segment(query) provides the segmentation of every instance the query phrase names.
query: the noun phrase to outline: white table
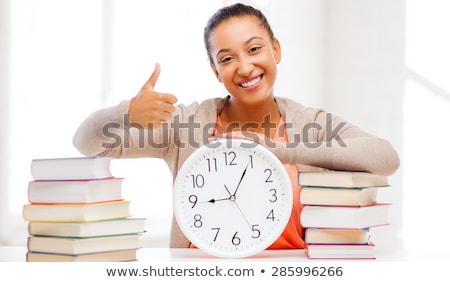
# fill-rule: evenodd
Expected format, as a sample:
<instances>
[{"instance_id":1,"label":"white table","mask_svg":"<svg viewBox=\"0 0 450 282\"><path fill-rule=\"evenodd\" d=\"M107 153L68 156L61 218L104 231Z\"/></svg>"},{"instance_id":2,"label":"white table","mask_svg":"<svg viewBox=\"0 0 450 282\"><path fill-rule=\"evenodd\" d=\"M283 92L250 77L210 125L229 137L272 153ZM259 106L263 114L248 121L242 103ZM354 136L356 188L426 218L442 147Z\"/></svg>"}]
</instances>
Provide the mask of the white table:
<instances>
[{"instance_id":1,"label":"white table","mask_svg":"<svg viewBox=\"0 0 450 282\"><path fill-rule=\"evenodd\" d=\"M254 261L309 261L306 257L304 250L268 250L248 258L231 260L217 258L207 254L197 249L162 248L144 248L138 251L139 261L214 261L237 261L241 260ZM419 261L442 260L450 260L447 252L431 252L419 251L415 252L398 250L396 251L380 250L376 252L377 261ZM0 246L0 262L25 262L26 247L22 246Z\"/></svg>"}]
</instances>

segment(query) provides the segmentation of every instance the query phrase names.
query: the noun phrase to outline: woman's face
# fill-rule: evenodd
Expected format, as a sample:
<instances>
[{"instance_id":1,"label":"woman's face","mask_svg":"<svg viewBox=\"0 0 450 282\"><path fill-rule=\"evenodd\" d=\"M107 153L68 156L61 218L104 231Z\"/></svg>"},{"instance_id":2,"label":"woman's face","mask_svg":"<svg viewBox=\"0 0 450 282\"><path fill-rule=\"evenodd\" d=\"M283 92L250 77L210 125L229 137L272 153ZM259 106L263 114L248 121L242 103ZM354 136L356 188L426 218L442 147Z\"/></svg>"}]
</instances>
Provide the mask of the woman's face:
<instances>
[{"instance_id":1,"label":"woman's face","mask_svg":"<svg viewBox=\"0 0 450 282\"><path fill-rule=\"evenodd\" d=\"M222 82L230 94L238 101L251 105L257 105L264 102L269 98L273 98L273 88L277 73L277 65L280 61L281 57L281 52L278 40L272 40L267 31L255 16L242 16L230 18L218 25L213 31L210 36L210 51L213 59L212 68L220 82Z\"/></svg>"}]
</instances>

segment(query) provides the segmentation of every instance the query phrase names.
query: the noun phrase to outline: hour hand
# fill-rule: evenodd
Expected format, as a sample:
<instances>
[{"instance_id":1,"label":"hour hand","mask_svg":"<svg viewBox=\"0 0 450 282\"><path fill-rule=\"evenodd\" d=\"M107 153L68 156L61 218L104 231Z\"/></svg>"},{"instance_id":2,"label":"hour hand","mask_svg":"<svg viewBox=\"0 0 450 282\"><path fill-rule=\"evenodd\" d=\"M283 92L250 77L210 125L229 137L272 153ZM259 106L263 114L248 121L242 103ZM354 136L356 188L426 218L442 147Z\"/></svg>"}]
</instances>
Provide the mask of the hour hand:
<instances>
[{"instance_id":1,"label":"hour hand","mask_svg":"<svg viewBox=\"0 0 450 282\"><path fill-rule=\"evenodd\" d=\"M225 188L227 192L230 196L231 198L232 195L227 186L224 184L224 188Z\"/></svg>"},{"instance_id":2,"label":"hour hand","mask_svg":"<svg viewBox=\"0 0 450 282\"><path fill-rule=\"evenodd\" d=\"M211 199L205 202L214 203L220 201L230 200L230 197L226 198L216 199Z\"/></svg>"},{"instance_id":3,"label":"hour hand","mask_svg":"<svg viewBox=\"0 0 450 282\"><path fill-rule=\"evenodd\" d=\"M205 202L214 203L220 201L231 200L233 201L235 197L231 193L225 184L224 187L229 195L230 196L226 198L216 199L211 199L208 201Z\"/></svg>"}]
</instances>

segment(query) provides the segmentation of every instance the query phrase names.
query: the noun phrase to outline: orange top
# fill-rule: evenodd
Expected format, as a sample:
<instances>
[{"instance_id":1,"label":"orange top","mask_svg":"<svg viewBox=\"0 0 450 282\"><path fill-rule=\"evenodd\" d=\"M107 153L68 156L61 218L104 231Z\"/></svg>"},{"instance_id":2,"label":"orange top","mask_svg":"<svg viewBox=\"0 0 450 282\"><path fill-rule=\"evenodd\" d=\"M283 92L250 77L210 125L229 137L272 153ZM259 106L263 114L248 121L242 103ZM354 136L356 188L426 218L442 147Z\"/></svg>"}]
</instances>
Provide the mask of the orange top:
<instances>
[{"instance_id":1,"label":"orange top","mask_svg":"<svg viewBox=\"0 0 450 282\"><path fill-rule=\"evenodd\" d=\"M300 214L303 207L300 203L300 192L301 186L297 184L298 182L298 170L296 165L292 164L284 164L291 181L293 192L293 204L291 216L287 224L285 229L280 236L268 249L302 249L306 246L303 237L304 235L303 228L300 221ZM274 137L274 140L282 142L288 142L284 119L280 118L278 129L283 128L283 130L277 130L276 132L281 134ZM221 127L221 123L218 115L216 129L213 134L214 136L217 131L217 127ZM195 247L192 243L189 247Z\"/></svg>"}]
</instances>

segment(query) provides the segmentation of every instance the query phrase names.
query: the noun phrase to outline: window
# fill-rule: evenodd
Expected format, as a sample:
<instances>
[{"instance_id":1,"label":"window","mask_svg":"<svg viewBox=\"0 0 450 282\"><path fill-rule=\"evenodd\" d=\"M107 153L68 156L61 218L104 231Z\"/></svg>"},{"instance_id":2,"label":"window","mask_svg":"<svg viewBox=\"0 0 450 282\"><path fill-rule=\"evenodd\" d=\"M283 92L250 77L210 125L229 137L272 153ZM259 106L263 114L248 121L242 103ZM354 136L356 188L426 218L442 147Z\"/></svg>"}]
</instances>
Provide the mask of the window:
<instances>
[{"instance_id":1,"label":"window","mask_svg":"<svg viewBox=\"0 0 450 282\"><path fill-rule=\"evenodd\" d=\"M7 173L1 173L6 178L7 190L1 193L7 193L7 197L2 197L2 221L6 227L1 239L7 244L16 244L23 245L26 241L26 225L22 218L21 208L27 201L27 186L30 179L30 164L32 158L77 155L71 143L71 138L80 118L101 105L102 77L102 1L38 1L20 0L10 2L10 26L9 97L9 130L2 138L7 138L8 154L5 158Z\"/></svg>"},{"instance_id":2,"label":"window","mask_svg":"<svg viewBox=\"0 0 450 282\"><path fill-rule=\"evenodd\" d=\"M208 1L202 4L200 14L198 5L194 5L189 1L98 1L18 0L10 2L10 32L9 119L11 125L3 137L8 139L9 148L7 156L3 156L8 172L4 174L7 191L2 191L0 216L4 222L0 236L0 243L22 245L26 243L27 230L21 214L22 207L27 201L27 184L31 180L30 165L32 158L79 156L79 152L72 146L72 137L81 120L95 110L133 97L151 74L156 60L162 65L162 71L157 87L168 93L179 93L179 103L189 103L223 93L222 87L215 79L210 69L202 41L203 27L209 15L222 5L223 1ZM114 160L112 167L114 175L125 178L124 187L125 198L132 199L132 211L134 215L144 216L148 218L147 236L153 238L149 244L163 244L167 239L171 218L171 207L170 192L172 179L169 170L161 160L137 159L131 160Z\"/></svg>"}]
</instances>

